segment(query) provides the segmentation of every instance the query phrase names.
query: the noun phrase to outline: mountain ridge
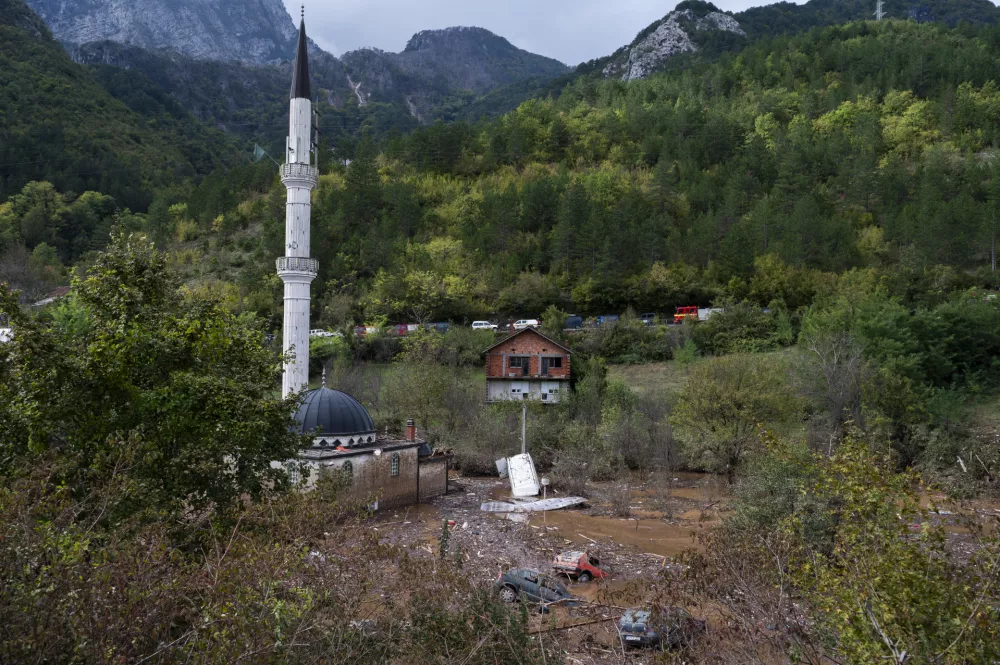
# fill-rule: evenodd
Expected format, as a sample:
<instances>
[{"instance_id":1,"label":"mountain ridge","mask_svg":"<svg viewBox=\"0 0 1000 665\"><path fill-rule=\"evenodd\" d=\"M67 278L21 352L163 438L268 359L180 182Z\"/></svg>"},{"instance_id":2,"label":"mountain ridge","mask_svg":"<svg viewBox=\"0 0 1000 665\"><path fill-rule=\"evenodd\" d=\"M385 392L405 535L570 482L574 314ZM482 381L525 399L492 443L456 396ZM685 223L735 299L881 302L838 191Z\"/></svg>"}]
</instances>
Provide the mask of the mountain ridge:
<instances>
[{"instance_id":1,"label":"mountain ridge","mask_svg":"<svg viewBox=\"0 0 1000 665\"><path fill-rule=\"evenodd\" d=\"M108 40L151 49L170 47L183 54L202 59L229 60L259 64L290 58L293 52L297 33L295 24L280 0L242 0L238 3L228 3L223 0L168 0L145 2L134 0L81 0L71 3L64 0L29 0L29 4L46 23L58 39L72 47L92 41Z\"/></svg>"}]
</instances>

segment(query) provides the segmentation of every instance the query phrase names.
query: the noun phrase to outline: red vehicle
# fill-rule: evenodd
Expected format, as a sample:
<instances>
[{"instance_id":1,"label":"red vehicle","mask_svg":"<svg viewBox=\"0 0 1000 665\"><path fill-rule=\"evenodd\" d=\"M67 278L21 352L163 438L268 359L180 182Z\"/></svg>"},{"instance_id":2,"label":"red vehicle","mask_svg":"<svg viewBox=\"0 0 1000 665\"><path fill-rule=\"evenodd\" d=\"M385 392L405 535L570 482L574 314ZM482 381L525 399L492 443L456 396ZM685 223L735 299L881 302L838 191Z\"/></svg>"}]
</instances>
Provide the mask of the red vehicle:
<instances>
[{"instance_id":1,"label":"red vehicle","mask_svg":"<svg viewBox=\"0 0 1000 665\"><path fill-rule=\"evenodd\" d=\"M686 320L699 321L699 312L697 306L681 306L676 308L674 316L674 324L681 324Z\"/></svg>"},{"instance_id":2,"label":"red vehicle","mask_svg":"<svg viewBox=\"0 0 1000 665\"><path fill-rule=\"evenodd\" d=\"M582 583L588 582L592 579L602 579L610 576L610 571L600 565L599 560L586 552L576 551L568 551L557 555L553 561L553 569L558 574L565 575Z\"/></svg>"}]
</instances>

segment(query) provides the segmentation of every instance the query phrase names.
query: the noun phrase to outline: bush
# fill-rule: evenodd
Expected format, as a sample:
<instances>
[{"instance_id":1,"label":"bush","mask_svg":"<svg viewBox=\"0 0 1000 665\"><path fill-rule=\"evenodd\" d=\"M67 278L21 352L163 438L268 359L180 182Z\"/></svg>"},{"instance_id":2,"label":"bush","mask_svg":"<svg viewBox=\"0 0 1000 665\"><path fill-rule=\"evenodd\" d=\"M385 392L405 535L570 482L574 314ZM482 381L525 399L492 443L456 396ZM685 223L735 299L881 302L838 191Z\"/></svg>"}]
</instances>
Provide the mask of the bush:
<instances>
[{"instance_id":1,"label":"bush","mask_svg":"<svg viewBox=\"0 0 1000 665\"><path fill-rule=\"evenodd\" d=\"M676 331L660 326L646 326L636 316L627 314L615 322L585 331L573 337L574 351L592 356L601 357L614 364L637 364L670 360L673 356L673 350L678 344Z\"/></svg>"},{"instance_id":2,"label":"bush","mask_svg":"<svg viewBox=\"0 0 1000 665\"><path fill-rule=\"evenodd\" d=\"M795 338L789 339L787 333L779 337L779 327L775 315L765 311L751 302L742 302L725 304L720 312L716 312L706 321L695 326L692 332L692 338L700 351L712 355L758 352L776 348L781 342L792 343Z\"/></svg>"}]
</instances>

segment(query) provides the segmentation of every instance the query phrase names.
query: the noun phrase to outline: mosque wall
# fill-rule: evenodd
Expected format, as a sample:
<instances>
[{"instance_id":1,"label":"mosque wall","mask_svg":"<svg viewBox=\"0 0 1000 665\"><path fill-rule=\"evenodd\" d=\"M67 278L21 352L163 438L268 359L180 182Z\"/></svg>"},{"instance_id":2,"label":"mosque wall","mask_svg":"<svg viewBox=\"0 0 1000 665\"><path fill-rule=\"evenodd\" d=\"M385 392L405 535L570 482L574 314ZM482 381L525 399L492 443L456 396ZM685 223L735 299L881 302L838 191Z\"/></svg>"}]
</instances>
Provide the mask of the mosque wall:
<instances>
[{"instance_id":1,"label":"mosque wall","mask_svg":"<svg viewBox=\"0 0 1000 665\"><path fill-rule=\"evenodd\" d=\"M350 463L351 485L344 495L356 500L366 500L373 497L378 499L379 508L390 508L414 504L419 501L418 487L419 475L418 448L413 446L392 450L383 450L378 455L372 450L323 463L323 469L344 471ZM394 456L398 456L394 462Z\"/></svg>"},{"instance_id":2,"label":"mosque wall","mask_svg":"<svg viewBox=\"0 0 1000 665\"><path fill-rule=\"evenodd\" d=\"M428 499L446 494L448 485L448 469L450 457L436 457L425 459L419 463L419 500L424 501Z\"/></svg>"}]
</instances>

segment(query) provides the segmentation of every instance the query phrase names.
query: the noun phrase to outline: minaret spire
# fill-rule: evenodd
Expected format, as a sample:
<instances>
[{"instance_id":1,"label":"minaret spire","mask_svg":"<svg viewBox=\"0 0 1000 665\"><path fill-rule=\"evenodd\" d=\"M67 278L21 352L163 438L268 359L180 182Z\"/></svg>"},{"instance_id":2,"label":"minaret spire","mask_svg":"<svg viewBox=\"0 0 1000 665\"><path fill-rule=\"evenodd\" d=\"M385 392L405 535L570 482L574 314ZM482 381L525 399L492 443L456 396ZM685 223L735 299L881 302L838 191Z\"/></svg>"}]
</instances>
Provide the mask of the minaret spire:
<instances>
[{"instance_id":1,"label":"minaret spire","mask_svg":"<svg viewBox=\"0 0 1000 665\"><path fill-rule=\"evenodd\" d=\"M311 94L308 61L308 43L304 20L304 4L303 6L297 48L293 68L292 86L291 88L290 99L302 98L311 99Z\"/></svg>"},{"instance_id":2,"label":"minaret spire","mask_svg":"<svg viewBox=\"0 0 1000 665\"><path fill-rule=\"evenodd\" d=\"M277 260L277 271L284 284L284 307L283 352L289 357L284 368L282 395L286 397L308 388L309 327L311 296L310 287L318 271L318 262L310 256L311 191L318 185L318 171L315 166L311 136L312 116L310 81L308 66L308 42L305 29L303 8L297 50L293 67L290 101L290 119L286 150L285 163L280 169L282 181L287 190L285 255Z\"/></svg>"}]
</instances>

